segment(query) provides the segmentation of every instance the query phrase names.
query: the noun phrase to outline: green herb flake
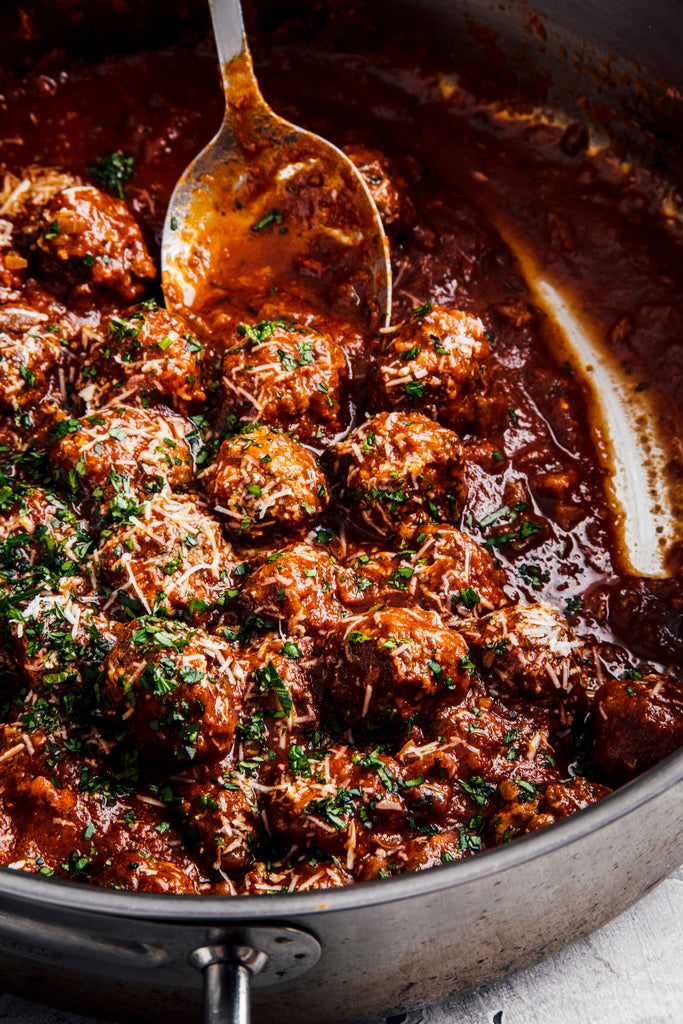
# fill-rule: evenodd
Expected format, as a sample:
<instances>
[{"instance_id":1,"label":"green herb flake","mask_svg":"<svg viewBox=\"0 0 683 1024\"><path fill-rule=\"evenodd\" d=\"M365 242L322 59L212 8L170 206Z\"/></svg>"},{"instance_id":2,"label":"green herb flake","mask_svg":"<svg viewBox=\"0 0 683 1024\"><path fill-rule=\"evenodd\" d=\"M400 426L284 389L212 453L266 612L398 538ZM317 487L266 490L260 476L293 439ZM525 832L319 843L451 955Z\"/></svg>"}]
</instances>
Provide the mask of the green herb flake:
<instances>
[{"instance_id":1,"label":"green herb flake","mask_svg":"<svg viewBox=\"0 0 683 1024\"><path fill-rule=\"evenodd\" d=\"M405 392L410 402L416 402L424 397L425 388L423 383L419 381L410 381L405 384Z\"/></svg>"},{"instance_id":2,"label":"green herb flake","mask_svg":"<svg viewBox=\"0 0 683 1024\"><path fill-rule=\"evenodd\" d=\"M480 776L474 776L467 780L457 779L459 785L465 792L478 806L483 807L492 797L496 791L494 786L486 782Z\"/></svg>"},{"instance_id":3,"label":"green herb flake","mask_svg":"<svg viewBox=\"0 0 683 1024\"><path fill-rule=\"evenodd\" d=\"M461 588L460 593L460 599L467 609L472 609L478 605L481 601L480 595L471 587Z\"/></svg>"},{"instance_id":4,"label":"green herb flake","mask_svg":"<svg viewBox=\"0 0 683 1024\"><path fill-rule=\"evenodd\" d=\"M134 168L134 158L118 150L103 158L97 163L88 165L88 171L94 177L98 184L116 192L120 200L125 198L123 183L132 177Z\"/></svg>"},{"instance_id":5,"label":"green herb flake","mask_svg":"<svg viewBox=\"0 0 683 1024\"><path fill-rule=\"evenodd\" d=\"M274 224L282 224L283 220L282 214L276 209L273 209L253 225L251 225L251 231L255 233L259 232L269 225Z\"/></svg>"}]
</instances>

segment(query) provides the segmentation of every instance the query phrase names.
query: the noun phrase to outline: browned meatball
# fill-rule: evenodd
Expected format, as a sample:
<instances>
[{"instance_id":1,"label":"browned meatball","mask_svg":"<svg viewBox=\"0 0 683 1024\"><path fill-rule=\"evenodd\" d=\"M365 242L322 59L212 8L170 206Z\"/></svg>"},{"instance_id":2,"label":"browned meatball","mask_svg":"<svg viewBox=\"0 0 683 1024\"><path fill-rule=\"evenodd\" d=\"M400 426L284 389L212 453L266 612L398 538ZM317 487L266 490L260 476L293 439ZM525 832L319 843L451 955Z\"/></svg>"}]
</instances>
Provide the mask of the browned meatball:
<instances>
[{"instance_id":1,"label":"browned meatball","mask_svg":"<svg viewBox=\"0 0 683 1024\"><path fill-rule=\"evenodd\" d=\"M206 867L220 872L237 870L246 866L252 858L252 850L260 825L255 793L247 776L237 771L228 771L219 779L201 778L183 787L180 799L180 810L193 836L194 844Z\"/></svg>"},{"instance_id":2,"label":"browned meatball","mask_svg":"<svg viewBox=\"0 0 683 1024\"><path fill-rule=\"evenodd\" d=\"M105 577L117 589L119 602L126 608L149 613L162 611L170 615L184 614L200 623L212 609L223 604L227 593L232 587L232 571L237 564L230 546L223 538L219 524L207 511L189 496L173 497L163 494L150 499L142 517L136 517L113 532L98 553L98 561Z\"/></svg>"},{"instance_id":3,"label":"browned meatball","mask_svg":"<svg viewBox=\"0 0 683 1024\"><path fill-rule=\"evenodd\" d=\"M391 604L414 603L438 612L445 623L453 626L462 616L483 615L505 604L507 600L503 588L506 581L502 572L495 568L491 555L482 547L455 527L445 524L427 524L418 527L408 526L401 529L401 545L396 552L384 552L368 561L362 568L366 572L380 571L384 574L382 597Z\"/></svg>"},{"instance_id":4,"label":"browned meatball","mask_svg":"<svg viewBox=\"0 0 683 1024\"><path fill-rule=\"evenodd\" d=\"M34 328L20 335L0 333L0 406L9 411L17 411L36 406L46 397L54 380L54 372L60 359L61 347L55 333Z\"/></svg>"},{"instance_id":5,"label":"browned meatball","mask_svg":"<svg viewBox=\"0 0 683 1024\"><path fill-rule=\"evenodd\" d=\"M504 690L523 693L535 698L558 703L584 692L588 685L582 661L584 650L582 642L576 638L559 612L543 603L515 605L500 609L475 620L464 621L459 628L488 678Z\"/></svg>"},{"instance_id":6,"label":"browned meatball","mask_svg":"<svg viewBox=\"0 0 683 1024\"><path fill-rule=\"evenodd\" d=\"M51 456L63 472L72 491L84 487L96 501L123 506L132 493L143 498L160 491L166 486L177 488L189 482L193 474L191 452L185 439L192 429L190 422L176 416L165 416L155 411L122 406L112 406L76 421L66 421L63 425L67 433L53 444Z\"/></svg>"},{"instance_id":7,"label":"browned meatball","mask_svg":"<svg viewBox=\"0 0 683 1024\"><path fill-rule=\"evenodd\" d=\"M10 545L14 554L13 562L20 554L31 566L38 561L59 562L62 575L66 570L71 575L78 575L85 567L85 562L93 547L87 532L87 525L62 498L41 488L16 482L12 489L14 501L13 508L7 510L0 523L0 544L5 544L11 539Z\"/></svg>"},{"instance_id":8,"label":"browned meatball","mask_svg":"<svg viewBox=\"0 0 683 1024\"><path fill-rule=\"evenodd\" d=\"M269 554L258 568L247 578L239 598L240 609L246 614L254 614L285 624L288 634L299 635L309 632L326 632L346 614L337 597L337 580L339 568L333 556L323 547L306 543L299 543Z\"/></svg>"},{"instance_id":9,"label":"browned meatball","mask_svg":"<svg viewBox=\"0 0 683 1024\"><path fill-rule=\"evenodd\" d=\"M492 840L496 844L505 843L519 835L536 831L593 803L610 793L610 789L604 785L581 778L554 781L548 784L533 782L521 777L514 777L506 780L500 784L499 791L502 804L493 817L491 823Z\"/></svg>"},{"instance_id":10,"label":"browned meatball","mask_svg":"<svg viewBox=\"0 0 683 1024\"><path fill-rule=\"evenodd\" d=\"M107 701L118 711L143 753L183 762L211 762L222 759L229 752L242 701L242 692L246 673L243 665L236 661L228 644L204 632L174 621L145 617L119 629L117 643L103 664L103 683Z\"/></svg>"},{"instance_id":11,"label":"browned meatball","mask_svg":"<svg viewBox=\"0 0 683 1024\"><path fill-rule=\"evenodd\" d=\"M32 598L22 612L22 621L13 623L18 665L32 687L41 691L46 689L50 697L56 692L76 688L77 698L88 697L88 685L95 680L101 661L113 647L116 637L113 623L91 603L74 596L77 579L65 578L59 590L46 590Z\"/></svg>"},{"instance_id":12,"label":"browned meatball","mask_svg":"<svg viewBox=\"0 0 683 1024\"><path fill-rule=\"evenodd\" d=\"M299 858L290 865L271 866L259 861L246 876L239 892L246 894L274 894L286 892L315 890L352 884L354 880L353 876L334 863L325 863L316 856L310 854Z\"/></svg>"},{"instance_id":13,"label":"browned meatball","mask_svg":"<svg viewBox=\"0 0 683 1024\"><path fill-rule=\"evenodd\" d=\"M347 375L347 364L343 350L330 336L311 327L281 320L263 321L255 326L239 325L236 343L224 355L222 365L222 386L225 413L240 422L260 421L285 430L292 430L301 439L332 438L344 430L345 416L341 391Z\"/></svg>"},{"instance_id":14,"label":"browned meatball","mask_svg":"<svg viewBox=\"0 0 683 1024\"><path fill-rule=\"evenodd\" d=\"M391 160L379 151L359 144L349 144L342 149L360 172L377 207L385 228L397 233L408 228L414 219L415 211L408 195L406 182L396 168Z\"/></svg>"},{"instance_id":15,"label":"browned meatball","mask_svg":"<svg viewBox=\"0 0 683 1024\"><path fill-rule=\"evenodd\" d=\"M475 852L478 847L473 845L465 827L458 829L449 829L433 834L408 838L404 835L390 836L364 857L357 871L357 880L369 880L389 877L395 874L420 870L461 859Z\"/></svg>"},{"instance_id":16,"label":"browned meatball","mask_svg":"<svg viewBox=\"0 0 683 1024\"><path fill-rule=\"evenodd\" d=\"M328 501L326 480L311 454L289 435L267 426L256 426L224 441L213 465L202 474L203 483L216 511L225 517L225 525L231 533L256 539L268 533L277 533L310 526L324 510Z\"/></svg>"},{"instance_id":17,"label":"browned meatball","mask_svg":"<svg viewBox=\"0 0 683 1024\"><path fill-rule=\"evenodd\" d=\"M127 850L114 854L102 871L92 878L92 882L104 888L112 888L146 892L183 894L194 895L201 891L196 867L185 864L180 864L151 855L148 851L144 850Z\"/></svg>"},{"instance_id":18,"label":"browned meatball","mask_svg":"<svg viewBox=\"0 0 683 1024\"><path fill-rule=\"evenodd\" d=\"M607 795L611 792L609 787L582 777L576 777L550 783L545 788L543 809L544 815L552 816L553 820L559 820L573 814ZM549 822L544 821L543 826Z\"/></svg>"},{"instance_id":19,"label":"browned meatball","mask_svg":"<svg viewBox=\"0 0 683 1024\"><path fill-rule=\"evenodd\" d=\"M89 282L113 292L125 302L134 301L156 275L156 270L147 250L138 226L124 203L102 193L94 187L77 185L65 189L55 195L42 212L43 231L38 241L38 248L43 254L50 271L60 271L72 282Z\"/></svg>"},{"instance_id":20,"label":"browned meatball","mask_svg":"<svg viewBox=\"0 0 683 1024\"><path fill-rule=\"evenodd\" d=\"M320 663L310 638L278 637L265 640L248 658L251 668L244 696L243 714L236 728L236 750L239 758L259 757L267 751L269 761L278 760L287 763L292 734L299 738L301 728L314 730L321 722L318 688L313 682L313 672Z\"/></svg>"},{"instance_id":21,"label":"browned meatball","mask_svg":"<svg viewBox=\"0 0 683 1024\"><path fill-rule=\"evenodd\" d=\"M420 414L382 413L367 421L328 451L326 458L334 476L341 486L341 501L349 510L349 516L357 525L385 536L393 531L409 516L419 517L420 521L453 521L458 518L466 495L463 449L456 434Z\"/></svg>"},{"instance_id":22,"label":"browned meatball","mask_svg":"<svg viewBox=\"0 0 683 1024\"><path fill-rule=\"evenodd\" d=\"M470 778L487 780L482 785L482 793L490 796L501 781L519 774L536 782L559 778L562 767L562 744L556 739L557 727L551 709L526 702L519 702L513 707L490 697L474 674L472 688L466 701L453 701L449 694L438 701L430 717L429 734L436 739L413 752L409 748L397 758L412 765L413 770L428 776L436 763L440 774L457 780L461 795L471 796L473 792L461 781Z\"/></svg>"},{"instance_id":23,"label":"browned meatball","mask_svg":"<svg viewBox=\"0 0 683 1024\"><path fill-rule=\"evenodd\" d=\"M454 430L461 430L475 423L478 404L485 400L488 390L490 363L489 347L481 321L474 316L455 310L448 310L430 303L417 310L389 333L384 334L382 347L368 375L369 408L379 410L418 410L423 414Z\"/></svg>"},{"instance_id":24,"label":"browned meatball","mask_svg":"<svg viewBox=\"0 0 683 1024\"><path fill-rule=\"evenodd\" d=\"M609 680L598 691L595 697L594 726L594 761L610 775L627 778L646 769L673 752L683 744L683 690L678 682L666 676L651 675L639 680Z\"/></svg>"},{"instance_id":25,"label":"browned meatball","mask_svg":"<svg viewBox=\"0 0 683 1024\"><path fill-rule=\"evenodd\" d=\"M201 363L204 347L191 331L190 326L181 316L161 308L151 299L120 315L109 317L103 326L103 333L86 353L79 395L91 404L105 405L111 402L129 401L131 396L140 396L147 401L166 397L173 406L183 410L193 401L203 401L207 397L201 382Z\"/></svg>"},{"instance_id":26,"label":"browned meatball","mask_svg":"<svg viewBox=\"0 0 683 1024\"><path fill-rule=\"evenodd\" d=\"M428 524L416 526L409 523L399 529L401 540L391 549L355 543L347 544L343 571L339 577L339 593L341 602L355 612L381 604L396 605L415 604L438 612L446 625L453 626L462 618L473 614L482 615L508 602L504 590L505 579L486 550L456 528L446 524Z\"/></svg>"},{"instance_id":27,"label":"browned meatball","mask_svg":"<svg viewBox=\"0 0 683 1024\"><path fill-rule=\"evenodd\" d=\"M400 772L393 759L387 756L375 756L373 766L364 766L362 755L354 755L347 747L339 747L326 752L323 758L310 759L298 747L296 758L291 758L292 769L279 765L272 771L272 786L262 797L270 831L283 835L296 844L318 848L338 858L344 869L353 870L358 855L367 844L374 845L374 832L394 831L405 823L407 816L406 806L397 784Z\"/></svg>"},{"instance_id":28,"label":"browned meatball","mask_svg":"<svg viewBox=\"0 0 683 1024\"><path fill-rule=\"evenodd\" d=\"M468 689L467 646L461 636L443 627L439 617L431 612L407 608L392 608L354 616L351 622L339 624L331 634L325 684L341 714L351 726L366 722L375 724L390 720L396 716L407 720L431 696L448 689L461 696Z\"/></svg>"}]
</instances>

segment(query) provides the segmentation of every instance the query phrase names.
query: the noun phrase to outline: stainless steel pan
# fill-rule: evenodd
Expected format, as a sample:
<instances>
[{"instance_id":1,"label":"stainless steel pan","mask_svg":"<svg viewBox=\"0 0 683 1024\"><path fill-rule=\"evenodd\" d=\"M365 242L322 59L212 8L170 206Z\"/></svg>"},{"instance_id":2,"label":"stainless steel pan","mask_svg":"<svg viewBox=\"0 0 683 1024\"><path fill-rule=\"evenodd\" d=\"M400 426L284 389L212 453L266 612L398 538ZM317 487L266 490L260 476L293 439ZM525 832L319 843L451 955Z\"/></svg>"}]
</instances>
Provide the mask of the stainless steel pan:
<instances>
[{"instance_id":1,"label":"stainless steel pan","mask_svg":"<svg viewBox=\"0 0 683 1024\"><path fill-rule=\"evenodd\" d=\"M199 1019L205 991L208 1021L237 1020L245 1011L248 985L252 985L256 1019L334 1024L409 1009L479 985L530 964L594 930L641 898L683 859L683 755L681 751L605 800L545 830L471 859L423 872L333 891L230 898L180 897L107 891L0 869L0 986L6 990L87 1013L134 1021L187 1021ZM665 151L656 140L680 137L683 105L676 88L683 86L679 50L683 13L677 0L578 0L535 4L544 31L528 33L528 0L489 6L480 0L395 0L390 14L386 2L370 8L389 25L408 17L469 60L485 60L467 32L470 18L496 32L496 44L521 79L546 74L553 82L547 99L572 115L595 102L616 112L609 125L640 158L666 166ZM609 75L600 70L600 60L613 58Z\"/></svg>"}]
</instances>

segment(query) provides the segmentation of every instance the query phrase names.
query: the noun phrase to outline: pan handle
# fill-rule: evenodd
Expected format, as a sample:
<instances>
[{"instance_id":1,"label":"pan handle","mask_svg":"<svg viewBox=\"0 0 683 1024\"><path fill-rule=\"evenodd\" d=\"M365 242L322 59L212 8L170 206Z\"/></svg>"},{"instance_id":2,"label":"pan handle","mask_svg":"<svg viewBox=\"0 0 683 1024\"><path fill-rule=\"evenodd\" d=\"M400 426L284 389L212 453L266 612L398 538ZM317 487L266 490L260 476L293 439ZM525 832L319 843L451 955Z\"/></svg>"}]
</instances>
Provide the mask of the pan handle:
<instances>
[{"instance_id":1,"label":"pan handle","mask_svg":"<svg viewBox=\"0 0 683 1024\"><path fill-rule=\"evenodd\" d=\"M215 943L194 950L188 957L190 963L204 975L204 1024L251 1024L251 987L282 984L307 971L318 961L321 953L320 945L315 937L299 929L286 926L253 926L220 933Z\"/></svg>"},{"instance_id":2,"label":"pan handle","mask_svg":"<svg viewBox=\"0 0 683 1024\"><path fill-rule=\"evenodd\" d=\"M213 963L204 970L204 1024L251 1024L251 971L240 963Z\"/></svg>"}]
</instances>

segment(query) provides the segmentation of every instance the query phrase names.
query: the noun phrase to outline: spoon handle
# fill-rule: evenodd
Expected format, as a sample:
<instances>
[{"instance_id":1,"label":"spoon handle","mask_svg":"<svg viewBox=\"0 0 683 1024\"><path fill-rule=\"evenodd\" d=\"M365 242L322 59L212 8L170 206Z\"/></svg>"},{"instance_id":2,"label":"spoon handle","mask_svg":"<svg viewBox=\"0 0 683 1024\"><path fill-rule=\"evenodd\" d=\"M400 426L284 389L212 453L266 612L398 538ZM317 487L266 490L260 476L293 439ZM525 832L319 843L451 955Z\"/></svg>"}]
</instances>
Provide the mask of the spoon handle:
<instances>
[{"instance_id":1,"label":"spoon handle","mask_svg":"<svg viewBox=\"0 0 683 1024\"><path fill-rule=\"evenodd\" d=\"M243 52L248 53L248 47L245 31L240 0L210 0L210 8L216 44L221 70L225 81L225 71L226 65Z\"/></svg>"}]
</instances>

